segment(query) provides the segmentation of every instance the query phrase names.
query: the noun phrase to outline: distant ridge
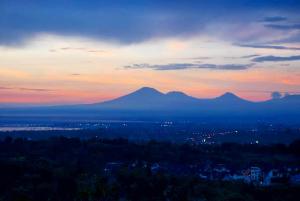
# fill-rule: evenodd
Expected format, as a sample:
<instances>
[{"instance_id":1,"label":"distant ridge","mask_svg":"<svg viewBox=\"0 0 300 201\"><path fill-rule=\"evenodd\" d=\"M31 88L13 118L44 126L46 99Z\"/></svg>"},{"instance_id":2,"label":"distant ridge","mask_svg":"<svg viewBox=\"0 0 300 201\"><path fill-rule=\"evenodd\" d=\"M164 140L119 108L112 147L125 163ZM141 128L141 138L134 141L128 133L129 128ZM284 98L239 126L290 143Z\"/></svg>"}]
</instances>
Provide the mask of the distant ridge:
<instances>
[{"instance_id":1,"label":"distant ridge","mask_svg":"<svg viewBox=\"0 0 300 201\"><path fill-rule=\"evenodd\" d=\"M233 93L229 92L227 92L222 95L213 99L212 100L225 103L225 102L232 103L254 103L254 102L241 98Z\"/></svg>"},{"instance_id":2,"label":"distant ridge","mask_svg":"<svg viewBox=\"0 0 300 201\"><path fill-rule=\"evenodd\" d=\"M217 99L241 99L239 97L234 94L230 92L227 92L222 95L216 98Z\"/></svg>"},{"instance_id":3,"label":"distant ridge","mask_svg":"<svg viewBox=\"0 0 300 201\"><path fill-rule=\"evenodd\" d=\"M148 87L143 87L139 89L126 95L119 97L115 99L103 102L96 103L93 105L107 104L113 102L128 100L130 100L129 99L136 102L142 101L148 101L143 99L151 98L152 99L156 98L169 99L173 98L173 101L177 101L175 100L178 99L177 102L178 101L182 99L187 99L195 101L197 100L200 101L236 101L253 102L241 98L231 92L227 92L222 95L218 96L219 97L203 99L190 96L180 91L170 91L166 93L163 93L154 88Z\"/></svg>"},{"instance_id":4,"label":"distant ridge","mask_svg":"<svg viewBox=\"0 0 300 201\"><path fill-rule=\"evenodd\" d=\"M143 87L133 92L115 99L108 101L92 104L99 107L103 107L111 109L164 109L169 108L180 105L185 104L195 103L198 99L187 95L182 92L174 91L169 92L165 94L153 88L149 87Z\"/></svg>"},{"instance_id":5,"label":"distant ridge","mask_svg":"<svg viewBox=\"0 0 300 201\"><path fill-rule=\"evenodd\" d=\"M231 92L227 92L219 96L214 98L202 99L193 97L179 91L172 91L165 93L163 93L154 88L148 87L143 87L133 92L115 99L108 101L92 104L93 106L97 106L98 108L115 109L140 109L147 110L160 109L169 110L173 109L180 110L208 111L223 110L221 111L228 110L242 111L245 110L263 110L265 106L265 108L272 108L272 110L284 110L290 108L289 104L293 103L294 109L298 107L294 105L300 103L300 95L289 95L277 100L271 100L259 102L253 102L239 97Z\"/></svg>"},{"instance_id":6,"label":"distant ridge","mask_svg":"<svg viewBox=\"0 0 300 201\"><path fill-rule=\"evenodd\" d=\"M204 99L196 98L179 91L172 91L163 93L156 89L149 87L144 87L125 95L112 100L91 104L70 105L58 106L45 106L5 108L0 110L0 115L10 115L15 114L24 116L29 114L40 115L45 115L49 114L54 115L94 116L102 115L105 118L139 118L143 117L160 118L174 118L180 117L185 119L206 118L213 119L217 118L226 119L234 117L240 120L252 118L253 119L277 119L291 122L300 119L300 95L288 95L281 98L258 102L254 102L243 99L230 92L227 92L217 97Z\"/></svg>"},{"instance_id":7,"label":"distant ridge","mask_svg":"<svg viewBox=\"0 0 300 201\"><path fill-rule=\"evenodd\" d=\"M143 87L127 95L144 95L148 96L152 95L157 96L162 95L164 94L154 88L148 87Z\"/></svg>"}]
</instances>

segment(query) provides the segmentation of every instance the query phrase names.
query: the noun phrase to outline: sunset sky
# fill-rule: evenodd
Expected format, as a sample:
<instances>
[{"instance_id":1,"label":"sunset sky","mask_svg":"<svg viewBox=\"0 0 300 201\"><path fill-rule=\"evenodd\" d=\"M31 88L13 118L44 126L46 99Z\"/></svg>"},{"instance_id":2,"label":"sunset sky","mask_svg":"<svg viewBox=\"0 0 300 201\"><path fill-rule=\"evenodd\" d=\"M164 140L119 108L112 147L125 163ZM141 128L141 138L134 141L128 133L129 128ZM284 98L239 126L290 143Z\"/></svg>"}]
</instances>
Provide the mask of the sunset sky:
<instances>
[{"instance_id":1,"label":"sunset sky","mask_svg":"<svg viewBox=\"0 0 300 201\"><path fill-rule=\"evenodd\" d=\"M205 98L218 96L229 90L241 97L256 101L269 99L271 91L294 94L300 92L300 0L230 0L166 1L158 0L146 1L142 0L130 1L92 1L45 0L41 1L25 0L0 0L0 103L38 103L42 104L89 103L111 99L128 93L144 86L153 87L163 92L174 90L183 92L196 97Z\"/></svg>"}]
</instances>

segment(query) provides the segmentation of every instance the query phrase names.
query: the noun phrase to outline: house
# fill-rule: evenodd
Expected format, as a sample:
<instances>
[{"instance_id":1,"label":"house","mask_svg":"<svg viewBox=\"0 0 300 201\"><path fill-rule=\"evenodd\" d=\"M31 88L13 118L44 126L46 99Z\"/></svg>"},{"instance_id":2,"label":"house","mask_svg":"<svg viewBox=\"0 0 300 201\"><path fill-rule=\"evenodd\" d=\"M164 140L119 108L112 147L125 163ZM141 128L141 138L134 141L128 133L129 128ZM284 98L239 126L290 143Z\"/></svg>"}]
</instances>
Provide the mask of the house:
<instances>
[{"instance_id":1,"label":"house","mask_svg":"<svg viewBox=\"0 0 300 201\"><path fill-rule=\"evenodd\" d=\"M261 180L262 174L261 169L258 167L251 167L250 170L250 178L252 182L259 182Z\"/></svg>"},{"instance_id":2,"label":"house","mask_svg":"<svg viewBox=\"0 0 300 201\"><path fill-rule=\"evenodd\" d=\"M286 173L277 169L273 169L269 171L264 178L263 183L264 186L275 185L283 185L288 183L288 177Z\"/></svg>"},{"instance_id":3,"label":"house","mask_svg":"<svg viewBox=\"0 0 300 201\"><path fill-rule=\"evenodd\" d=\"M264 186L267 186L271 185L272 181L273 174L273 170L270 170L266 175L264 178L263 183Z\"/></svg>"}]
</instances>

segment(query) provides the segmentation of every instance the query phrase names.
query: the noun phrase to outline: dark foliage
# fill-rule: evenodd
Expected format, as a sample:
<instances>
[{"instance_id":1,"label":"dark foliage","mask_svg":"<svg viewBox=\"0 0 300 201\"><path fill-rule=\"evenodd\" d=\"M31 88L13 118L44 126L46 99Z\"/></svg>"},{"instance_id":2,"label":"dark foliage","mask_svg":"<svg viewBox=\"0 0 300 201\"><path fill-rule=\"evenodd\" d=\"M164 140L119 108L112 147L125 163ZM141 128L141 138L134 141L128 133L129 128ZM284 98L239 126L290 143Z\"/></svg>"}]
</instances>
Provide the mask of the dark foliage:
<instances>
[{"instance_id":1,"label":"dark foliage","mask_svg":"<svg viewBox=\"0 0 300 201\"><path fill-rule=\"evenodd\" d=\"M203 164L209 162L214 163L224 163L233 168L246 167L251 164L265 167L285 164L292 165L299 165L299 141L295 142L288 146L284 145L263 146L253 145L226 144L211 146L203 145L199 146L179 145L153 141L141 144L133 143L123 139L108 140L100 139L81 140L76 138L70 138L60 137L37 141L29 141L21 138L13 139L8 137L0 142L0 201L42 201L46 200L67 201L114 200L131 200L144 201L175 200L181 201L188 200L237 201L271 200L286 201L298 200L300 187L294 186L284 186L263 188L239 183L219 181L204 181L193 175L179 175L162 172L153 173L146 164L159 163L182 164ZM119 168L113 173L107 174L104 170L106 164L113 161L120 163ZM133 168L132 163L137 164Z\"/></svg>"}]
</instances>

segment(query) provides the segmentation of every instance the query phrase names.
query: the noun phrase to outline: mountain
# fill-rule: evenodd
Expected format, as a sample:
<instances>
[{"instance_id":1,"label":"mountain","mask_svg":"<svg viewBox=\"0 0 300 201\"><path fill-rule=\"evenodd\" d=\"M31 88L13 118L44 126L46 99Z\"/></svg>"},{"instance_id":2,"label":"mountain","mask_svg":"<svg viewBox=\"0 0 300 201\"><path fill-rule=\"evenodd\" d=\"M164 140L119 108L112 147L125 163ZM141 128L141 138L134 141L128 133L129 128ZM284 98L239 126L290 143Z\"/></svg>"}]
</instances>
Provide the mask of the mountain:
<instances>
[{"instance_id":1,"label":"mountain","mask_svg":"<svg viewBox=\"0 0 300 201\"><path fill-rule=\"evenodd\" d=\"M147 87L143 87L133 92L115 99L108 101L91 104L56 106L43 106L17 108L1 108L0 112L0 116L9 116L13 115L24 116L28 115L45 116L49 115L56 116L86 117L98 117L115 119L113 118L123 119L132 118L137 119L147 117L151 117L151 119L160 118L175 118L179 117L186 120L195 119L213 120L218 119L223 121L234 118L240 121L245 121L251 119L255 121L260 120L275 119L280 121L283 120L289 122L299 119L300 124L300 95L287 95L282 98L259 102L252 102L241 98L232 93L228 92L218 97L207 99L201 99L190 96L182 92L176 91L172 91L167 93L163 93L153 88Z\"/></svg>"},{"instance_id":2,"label":"mountain","mask_svg":"<svg viewBox=\"0 0 300 201\"><path fill-rule=\"evenodd\" d=\"M91 106L96 106L97 108L114 109L127 109L127 110L131 109L138 110L143 109L141 110L162 109L169 109L180 106L183 107L189 107L188 103L189 104L193 104L197 103L198 99L187 95L181 92L172 91L165 94L153 88L148 87L144 87L127 95L117 98L113 100L99 103L92 104Z\"/></svg>"},{"instance_id":3,"label":"mountain","mask_svg":"<svg viewBox=\"0 0 300 201\"><path fill-rule=\"evenodd\" d=\"M201 99L190 96L178 91L172 91L167 93L163 93L153 88L148 87L144 87L127 95L109 101L88 105L95 110L128 111L130 116L130 111L144 111L137 114L141 115L148 112L152 115L156 115L154 112L168 113L169 115L180 116L192 116L194 117L207 116L211 117L216 116L228 117L233 116L240 116L268 118L282 118L283 116L295 118L295 116L300 118L300 95L289 95L279 99L274 99L261 102L254 102L243 99L230 92L227 92L222 95L215 98L205 99Z\"/></svg>"},{"instance_id":4,"label":"mountain","mask_svg":"<svg viewBox=\"0 0 300 201\"><path fill-rule=\"evenodd\" d=\"M225 102L241 102L239 101L246 102L250 102L248 101L247 101L241 98L230 92L227 92L222 95L213 99L216 101Z\"/></svg>"},{"instance_id":5,"label":"mountain","mask_svg":"<svg viewBox=\"0 0 300 201\"><path fill-rule=\"evenodd\" d=\"M208 99L207 103L206 104L210 111L211 110L244 110L252 106L253 105L255 105L255 103L241 98L230 92L227 92L222 95L218 97L212 99Z\"/></svg>"},{"instance_id":6,"label":"mountain","mask_svg":"<svg viewBox=\"0 0 300 201\"><path fill-rule=\"evenodd\" d=\"M300 111L300 95L287 95L282 98L274 99L259 103L260 109L263 109L271 111L279 111L283 112L285 111L294 113Z\"/></svg>"},{"instance_id":7,"label":"mountain","mask_svg":"<svg viewBox=\"0 0 300 201\"><path fill-rule=\"evenodd\" d=\"M97 108L110 109L140 110L170 110L191 111L189 110L198 111L205 111L209 110L212 111L226 109L231 109L236 108L240 109L254 103L243 99L239 97L232 93L228 92L218 97L210 99L201 99L186 95L185 93L177 91L172 91L167 93L163 93L153 88L148 87L144 87L127 95L120 97L116 99L104 102L94 104L91 106L96 106Z\"/></svg>"}]
</instances>

